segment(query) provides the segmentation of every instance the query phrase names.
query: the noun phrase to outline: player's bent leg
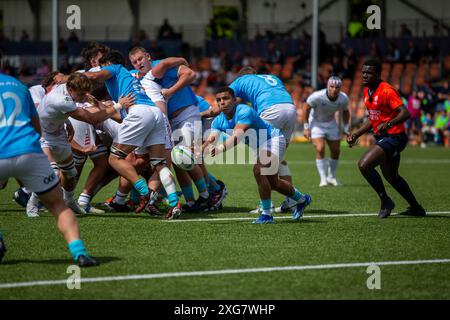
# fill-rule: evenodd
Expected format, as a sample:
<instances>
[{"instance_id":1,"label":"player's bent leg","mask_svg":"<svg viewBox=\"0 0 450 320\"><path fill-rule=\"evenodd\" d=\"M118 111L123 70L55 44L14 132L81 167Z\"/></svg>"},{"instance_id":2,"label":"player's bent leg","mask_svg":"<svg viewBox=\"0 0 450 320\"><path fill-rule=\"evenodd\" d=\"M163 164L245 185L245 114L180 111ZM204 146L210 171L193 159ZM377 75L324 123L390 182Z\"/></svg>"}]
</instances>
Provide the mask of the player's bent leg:
<instances>
[{"instance_id":1,"label":"player's bent leg","mask_svg":"<svg viewBox=\"0 0 450 320\"><path fill-rule=\"evenodd\" d=\"M111 148L111 152L109 158L109 163L119 174L121 176L128 180L139 193L140 195L140 201L139 205L136 210L136 212L141 212L145 207L148 201L149 195L149 190L147 185L147 181L139 176L134 167L133 164L126 160L128 154L137 148L137 146L126 145L122 144L114 143Z\"/></svg>"},{"instance_id":2,"label":"player's bent leg","mask_svg":"<svg viewBox=\"0 0 450 320\"><path fill-rule=\"evenodd\" d=\"M73 211L63 202L61 191L58 184L55 188L45 193L38 195L44 204L54 216L59 230L68 244L68 247L74 261L75 261L82 267L86 267L95 266L99 264L96 260L88 255L80 236L79 225Z\"/></svg>"},{"instance_id":3,"label":"player's bent leg","mask_svg":"<svg viewBox=\"0 0 450 320\"><path fill-rule=\"evenodd\" d=\"M339 186L342 184L337 180L336 175L336 170L338 166L340 153L340 140L327 140L327 143L330 149L330 156L328 164L328 173L327 180L328 184L335 186Z\"/></svg>"},{"instance_id":4,"label":"player's bent leg","mask_svg":"<svg viewBox=\"0 0 450 320\"><path fill-rule=\"evenodd\" d=\"M257 185L260 198L260 215L257 219L252 222L252 224L266 224L273 223L271 193L271 186L267 176L262 174L263 168L262 164L259 161L254 165L253 170L254 175Z\"/></svg>"},{"instance_id":5,"label":"player's bent leg","mask_svg":"<svg viewBox=\"0 0 450 320\"><path fill-rule=\"evenodd\" d=\"M152 145L148 148L150 156L150 161L151 165L155 168L159 175L160 180L165 190L166 190L170 208L166 216L166 219L174 219L178 218L181 214L181 207L176 190L176 185L175 180L171 172L167 166L165 158L164 144L155 144L157 145Z\"/></svg>"},{"instance_id":6,"label":"player's bent leg","mask_svg":"<svg viewBox=\"0 0 450 320\"><path fill-rule=\"evenodd\" d=\"M390 198L387 194L380 174L374 169L379 165L385 162L386 158L385 151L381 147L377 145L373 145L361 158L358 163L358 166L361 173L367 181L372 187L378 195L381 201L381 207L379 213L379 218L384 218L388 217L395 206L394 202Z\"/></svg>"},{"instance_id":7,"label":"player's bent leg","mask_svg":"<svg viewBox=\"0 0 450 320\"><path fill-rule=\"evenodd\" d=\"M398 170L400 162L400 155L396 156L391 161L387 161L381 164L381 169L384 177L391 185L409 204L409 208L405 211L401 213L402 215L419 216L425 216L426 214L424 208L420 205L412 191L409 186L405 179L398 174Z\"/></svg>"}]
</instances>

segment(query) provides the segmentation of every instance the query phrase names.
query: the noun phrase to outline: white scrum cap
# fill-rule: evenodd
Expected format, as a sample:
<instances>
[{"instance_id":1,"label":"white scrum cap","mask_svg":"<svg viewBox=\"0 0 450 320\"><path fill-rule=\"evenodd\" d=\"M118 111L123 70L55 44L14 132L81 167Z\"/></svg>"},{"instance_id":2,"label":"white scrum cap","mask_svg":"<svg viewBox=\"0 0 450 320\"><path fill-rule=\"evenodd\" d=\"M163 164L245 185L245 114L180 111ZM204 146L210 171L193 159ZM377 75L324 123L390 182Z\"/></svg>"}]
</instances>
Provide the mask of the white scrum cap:
<instances>
[{"instance_id":1,"label":"white scrum cap","mask_svg":"<svg viewBox=\"0 0 450 320\"><path fill-rule=\"evenodd\" d=\"M331 85L338 87L340 87L342 86L342 82L341 78L340 78L337 76L332 76L328 79L327 86L327 87Z\"/></svg>"}]
</instances>

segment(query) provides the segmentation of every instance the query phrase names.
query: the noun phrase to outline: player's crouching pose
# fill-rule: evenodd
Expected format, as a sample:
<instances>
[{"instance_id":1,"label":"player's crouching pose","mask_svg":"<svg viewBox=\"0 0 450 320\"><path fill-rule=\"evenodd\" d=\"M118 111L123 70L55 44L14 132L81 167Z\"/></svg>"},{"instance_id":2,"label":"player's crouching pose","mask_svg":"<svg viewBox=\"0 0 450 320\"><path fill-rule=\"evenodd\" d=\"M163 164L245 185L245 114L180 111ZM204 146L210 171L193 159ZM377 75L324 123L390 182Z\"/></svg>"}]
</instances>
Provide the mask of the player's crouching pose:
<instances>
[{"instance_id":1,"label":"player's crouching pose","mask_svg":"<svg viewBox=\"0 0 450 320\"><path fill-rule=\"evenodd\" d=\"M113 116L118 116L116 111L123 106L115 107L107 107L88 94L92 88L90 82L83 74L75 73L68 77L67 83L59 85L53 88L51 92L45 96L38 108L42 132L41 147L47 149L52 159L56 162L61 174L61 182L63 189L63 193L65 202L75 213L82 214L87 212L80 206L74 198L74 191L77 181L77 174L71 148L64 128L64 124L67 120L69 116L78 120L95 124ZM27 207L27 214L29 215L33 212L37 212L37 197L32 196L28 202ZM98 108L84 109L76 106L76 102L82 103L88 100ZM129 97L124 97L121 102L126 106L130 104L133 98Z\"/></svg>"},{"instance_id":2,"label":"player's crouching pose","mask_svg":"<svg viewBox=\"0 0 450 320\"><path fill-rule=\"evenodd\" d=\"M222 152L234 147L239 141L243 139L246 131L250 129L256 130L257 139L256 146L249 145L258 149L257 162L254 166L254 174L258 187L260 197L262 212L259 218L252 222L255 224L260 224L273 223L273 218L271 214L271 193L272 189L292 199L297 204L293 212L293 219L298 220L301 218L305 209L312 201L311 197L307 194L303 194L288 182L279 178L278 173L279 158L283 158L286 147L286 142L285 138L279 129L274 128L259 117L254 109L244 104L238 104L232 89L228 87L220 88L216 93L216 99L221 112L214 120L211 126L211 133L207 140L202 146L202 151L210 145L210 153L213 157ZM217 141L220 133L228 130L232 130L233 134L222 144L216 147L212 144Z\"/></svg>"},{"instance_id":3,"label":"player's crouching pose","mask_svg":"<svg viewBox=\"0 0 450 320\"><path fill-rule=\"evenodd\" d=\"M33 192L37 193L44 204L55 217L58 228L67 242L69 250L74 260L82 267L95 266L99 263L87 254L83 242L80 238L79 225L72 210L64 203L58 178L55 174L41 148L39 143L40 133L40 127L39 118L30 95L26 87L17 80L9 76L0 74L0 105L2 109L0 113L0 186L4 187L8 178L13 177L21 181L26 188ZM1 233L0 236L0 263L6 251L6 248Z\"/></svg>"}]
</instances>

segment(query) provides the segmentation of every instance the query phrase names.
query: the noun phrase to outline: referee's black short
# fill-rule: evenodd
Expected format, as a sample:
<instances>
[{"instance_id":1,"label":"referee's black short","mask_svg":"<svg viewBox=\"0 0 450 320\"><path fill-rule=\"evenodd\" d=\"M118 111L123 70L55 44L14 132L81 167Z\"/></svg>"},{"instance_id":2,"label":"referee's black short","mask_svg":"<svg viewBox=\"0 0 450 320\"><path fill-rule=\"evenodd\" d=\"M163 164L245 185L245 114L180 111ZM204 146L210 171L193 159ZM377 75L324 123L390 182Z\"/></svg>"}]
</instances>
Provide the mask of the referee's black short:
<instances>
[{"instance_id":1,"label":"referee's black short","mask_svg":"<svg viewBox=\"0 0 450 320\"><path fill-rule=\"evenodd\" d=\"M389 134L387 133L374 136L376 140L376 144L382 148L386 154L388 160L399 160L401 151L403 151L408 143L408 138L405 132L397 134Z\"/></svg>"}]
</instances>

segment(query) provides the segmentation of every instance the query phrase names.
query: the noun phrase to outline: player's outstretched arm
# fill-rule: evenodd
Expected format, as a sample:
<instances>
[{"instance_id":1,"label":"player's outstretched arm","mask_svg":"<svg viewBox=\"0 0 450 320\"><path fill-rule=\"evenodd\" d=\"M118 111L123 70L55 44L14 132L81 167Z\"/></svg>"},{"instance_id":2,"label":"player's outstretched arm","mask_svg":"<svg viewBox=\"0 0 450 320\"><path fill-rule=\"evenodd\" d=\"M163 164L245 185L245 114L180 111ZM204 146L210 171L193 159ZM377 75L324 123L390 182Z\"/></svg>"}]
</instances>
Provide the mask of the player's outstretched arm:
<instances>
[{"instance_id":1,"label":"player's outstretched arm","mask_svg":"<svg viewBox=\"0 0 450 320\"><path fill-rule=\"evenodd\" d=\"M84 72L83 74L88 78L91 80L99 82L103 82L107 80L112 77L112 75L109 71L105 70L99 70L101 71L93 72Z\"/></svg>"},{"instance_id":2,"label":"player's outstretched arm","mask_svg":"<svg viewBox=\"0 0 450 320\"><path fill-rule=\"evenodd\" d=\"M225 142L214 149L214 155L213 155L211 151L211 156L213 156L232 148L240 142L245 133L245 132L251 127L245 124L237 124L233 130L233 135L226 140Z\"/></svg>"},{"instance_id":3,"label":"player's outstretched arm","mask_svg":"<svg viewBox=\"0 0 450 320\"><path fill-rule=\"evenodd\" d=\"M67 114L75 119L89 123L95 125L115 115L117 110L119 112L122 107L116 103L114 106L103 109L97 109L97 111L93 112L88 111L87 109L79 108Z\"/></svg>"},{"instance_id":4,"label":"player's outstretched arm","mask_svg":"<svg viewBox=\"0 0 450 320\"><path fill-rule=\"evenodd\" d=\"M351 127L350 118L350 112L348 108L347 109L343 111L343 118L344 128L344 132L346 135L350 134Z\"/></svg>"}]
</instances>

